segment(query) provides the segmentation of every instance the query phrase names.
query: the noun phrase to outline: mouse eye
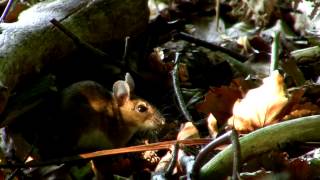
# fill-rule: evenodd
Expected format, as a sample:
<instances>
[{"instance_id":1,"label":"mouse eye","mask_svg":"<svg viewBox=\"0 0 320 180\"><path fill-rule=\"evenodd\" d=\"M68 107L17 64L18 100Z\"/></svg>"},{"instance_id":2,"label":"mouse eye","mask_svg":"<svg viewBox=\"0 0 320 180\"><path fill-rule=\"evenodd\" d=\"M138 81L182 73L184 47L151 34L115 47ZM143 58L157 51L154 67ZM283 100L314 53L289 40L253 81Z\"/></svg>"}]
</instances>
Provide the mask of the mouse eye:
<instances>
[{"instance_id":1,"label":"mouse eye","mask_svg":"<svg viewBox=\"0 0 320 180\"><path fill-rule=\"evenodd\" d=\"M147 111L149 109L144 105L141 104L137 106L137 111L142 113Z\"/></svg>"}]
</instances>

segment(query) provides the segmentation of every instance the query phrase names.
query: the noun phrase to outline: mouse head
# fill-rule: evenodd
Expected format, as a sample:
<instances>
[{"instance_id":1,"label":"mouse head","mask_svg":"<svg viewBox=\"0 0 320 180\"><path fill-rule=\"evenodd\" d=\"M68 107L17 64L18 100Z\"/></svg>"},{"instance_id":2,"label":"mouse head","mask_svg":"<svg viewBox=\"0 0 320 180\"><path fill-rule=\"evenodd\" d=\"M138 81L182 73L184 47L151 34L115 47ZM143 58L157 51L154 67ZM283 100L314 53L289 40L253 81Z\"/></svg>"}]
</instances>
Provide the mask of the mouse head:
<instances>
[{"instance_id":1,"label":"mouse head","mask_svg":"<svg viewBox=\"0 0 320 180\"><path fill-rule=\"evenodd\" d=\"M133 91L135 85L133 79L129 73L127 73L124 81L120 80L114 83L113 88L113 95L119 110L120 117L123 121L125 125L135 128L140 129L151 129L155 128L164 123L164 119L163 117L154 106L147 102L146 100L133 96Z\"/></svg>"}]
</instances>

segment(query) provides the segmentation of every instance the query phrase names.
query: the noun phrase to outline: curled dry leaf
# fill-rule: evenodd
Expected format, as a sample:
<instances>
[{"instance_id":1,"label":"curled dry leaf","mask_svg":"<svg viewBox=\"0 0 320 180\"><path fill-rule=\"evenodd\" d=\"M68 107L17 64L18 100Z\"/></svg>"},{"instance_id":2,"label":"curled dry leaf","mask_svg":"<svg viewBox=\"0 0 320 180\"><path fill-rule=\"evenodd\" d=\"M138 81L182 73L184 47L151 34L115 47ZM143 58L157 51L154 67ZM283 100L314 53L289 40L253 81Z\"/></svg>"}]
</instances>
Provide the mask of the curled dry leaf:
<instances>
[{"instance_id":1,"label":"curled dry leaf","mask_svg":"<svg viewBox=\"0 0 320 180\"><path fill-rule=\"evenodd\" d=\"M273 71L270 76L264 79L263 83L260 87L250 90L242 100L238 99L235 103L233 109L233 116L229 118L228 123L229 126L233 126L237 130L243 132L253 131L254 130L270 124L277 123L277 116L289 102L289 98L287 97L287 93L285 88L284 79L279 73L278 71Z\"/></svg>"},{"instance_id":2,"label":"curled dry leaf","mask_svg":"<svg viewBox=\"0 0 320 180\"><path fill-rule=\"evenodd\" d=\"M218 129L217 120L212 114L211 112L209 116L207 119L207 121L209 133L212 138L216 138L218 133Z\"/></svg>"},{"instance_id":3,"label":"curled dry leaf","mask_svg":"<svg viewBox=\"0 0 320 180\"><path fill-rule=\"evenodd\" d=\"M196 138L200 138L200 136L198 130L194 125L192 122L186 122L182 127L179 133L178 132L177 140L191 139Z\"/></svg>"},{"instance_id":4,"label":"curled dry leaf","mask_svg":"<svg viewBox=\"0 0 320 180\"><path fill-rule=\"evenodd\" d=\"M162 49L160 48L154 48L154 51L150 54L148 58L149 68L154 72L164 74L168 74L173 68L173 63L171 62L164 62L164 54Z\"/></svg>"},{"instance_id":5,"label":"curled dry leaf","mask_svg":"<svg viewBox=\"0 0 320 180\"><path fill-rule=\"evenodd\" d=\"M170 163L172 160L172 154L169 150L161 159L157 165L154 171L154 176L159 177L158 175L160 175L160 176L164 174L168 168Z\"/></svg>"}]
</instances>

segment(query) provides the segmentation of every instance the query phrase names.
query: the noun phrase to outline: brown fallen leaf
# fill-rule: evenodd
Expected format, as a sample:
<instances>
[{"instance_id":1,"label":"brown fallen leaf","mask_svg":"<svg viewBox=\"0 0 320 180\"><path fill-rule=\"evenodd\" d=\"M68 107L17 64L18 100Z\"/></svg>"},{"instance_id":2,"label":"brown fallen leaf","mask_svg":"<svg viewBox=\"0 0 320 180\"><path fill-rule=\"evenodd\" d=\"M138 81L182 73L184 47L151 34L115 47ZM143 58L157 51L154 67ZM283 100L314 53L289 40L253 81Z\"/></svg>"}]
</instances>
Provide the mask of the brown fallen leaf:
<instances>
[{"instance_id":1,"label":"brown fallen leaf","mask_svg":"<svg viewBox=\"0 0 320 180\"><path fill-rule=\"evenodd\" d=\"M254 130L277 122L277 116L289 102L289 98L287 97L287 93L285 88L284 79L278 71L273 71L269 77L263 79L263 84L259 87L248 91L247 95L242 99L238 99L235 103L233 109L233 116L228 119L228 125L233 127L237 130L243 132L253 131Z\"/></svg>"},{"instance_id":2,"label":"brown fallen leaf","mask_svg":"<svg viewBox=\"0 0 320 180\"><path fill-rule=\"evenodd\" d=\"M149 55L148 60L150 70L154 72L163 74L167 74L171 71L172 71L174 64L171 62L164 62L164 54L162 49L160 48L154 48L154 51Z\"/></svg>"},{"instance_id":3,"label":"brown fallen leaf","mask_svg":"<svg viewBox=\"0 0 320 180\"><path fill-rule=\"evenodd\" d=\"M291 112L284 117L284 120L293 119L301 117L313 115L318 114L320 114L320 110L319 106L316 105L311 102L304 102L306 103L299 104L295 104L291 110Z\"/></svg>"},{"instance_id":4,"label":"brown fallen leaf","mask_svg":"<svg viewBox=\"0 0 320 180\"><path fill-rule=\"evenodd\" d=\"M198 112L208 115L212 112L213 116L217 119L219 125L224 124L227 120L232 114L232 108L234 103L237 99L241 97L241 92L238 87L229 86L231 87L223 86L221 86L223 87L215 88L210 88L205 97L205 100L201 103L196 105L196 108Z\"/></svg>"},{"instance_id":5,"label":"brown fallen leaf","mask_svg":"<svg viewBox=\"0 0 320 180\"><path fill-rule=\"evenodd\" d=\"M185 122L187 123L183 124L181 129L179 133L178 132L177 140L192 139L196 138L200 138L199 132L197 128L196 128L192 122Z\"/></svg>"},{"instance_id":6,"label":"brown fallen leaf","mask_svg":"<svg viewBox=\"0 0 320 180\"><path fill-rule=\"evenodd\" d=\"M299 180L306 179L311 179L315 178L311 176L311 169L309 164L307 160L299 158L297 158L290 161L287 168L290 175L291 175L291 179L295 179Z\"/></svg>"}]
</instances>

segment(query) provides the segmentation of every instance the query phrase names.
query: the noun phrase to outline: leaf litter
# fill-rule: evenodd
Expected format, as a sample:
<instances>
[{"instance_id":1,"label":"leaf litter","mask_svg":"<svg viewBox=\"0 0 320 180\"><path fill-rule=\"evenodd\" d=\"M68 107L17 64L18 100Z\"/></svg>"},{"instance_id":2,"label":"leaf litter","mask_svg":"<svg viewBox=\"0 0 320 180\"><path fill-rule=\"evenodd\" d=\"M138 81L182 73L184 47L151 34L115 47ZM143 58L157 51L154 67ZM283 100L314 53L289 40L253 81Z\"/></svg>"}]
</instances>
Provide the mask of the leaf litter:
<instances>
[{"instance_id":1,"label":"leaf litter","mask_svg":"<svg viewBox=\"0 0 320 180\"><path fill-rule=\"evenodd\" d=\"M153 1L151 22L163 19L168 23L183 22L183 28L179 27L172 28L170 33L166 32L161 35L171 37L163 43L160 37L148 55L145 71L156 74L156 79L161 81L164 87L171 88L172 84L169 75L175 65L179 66L179 76L182 93L188 109L192 114L193 122L185 122L175 103L175 108L170 107L171 114L166 125L170 130L164 131L158 141L209 138L215 139L223 134L230 128L236 130L244 136L267 126L302 117L320 114L319 100L320 96L319 85L319 54L314 51L305 52L301 55L301 50L319 46L319 30L318 21L320 16L318 12L308 16L303 16L311 13L310 8L307 13L299 6L310 1L257 1L225 0L220 1L220 11L219 24L215 20L213 4L209 2L193 1ZM242 179L280 178L287 179L310 179L319 177L319 144L315 142L299 142L293 146L272 150L244 160L239 175ZM149 178L156 177L153 172L160 172L162 178L174 178L183 177L192 178L192 168L195 162L195 157L204 146L192 146L188 147L181 145L175 148L173 143L169 151L145 151L144 158L128 156L121 157L115 162L114 173L123 176L138 178L145 177ZM175 37L176 31L189 32L193 37L222 47L246 57L246 62L240 62L235 66L213 49ZM20 160L29 159L33 156L29 154L33 147L26 148L31 145L17 134L13 135L14 140L6 136L8 132L2 131L2 151L16 149L13 156L17 156ZM279 69L270 72L271 45L274 31L281 31L280 40ZM73 178L78 179L85 178L97 170L86 164L81 167L74 167L71 174L77 174ZM64 166L52 166L47 169L42 169L40 176L53 176L64 172ZM139 166L141 172L123 173L125 168ZM223 145L207 155L209 159L225 149ZM173 57L176 52L180 53L180 64L173 64ZM179 161L172 171L166 170L175 159ZM293 72L301 72L304 78L297 82L298 74ZM11 172L6 169L1 171L3 177ZM7 153L2 153L2 161L6 162L7 157ZM294 59L294 65L289 66L286 62ZM139 164L130 159L140 159ZM244 68L240 70L239 66L248 67L252 70ZM283 132L278 132L272 136L279 135ZM165 162L164 166L158 165Z\"/></svg>"}]
</instances>

